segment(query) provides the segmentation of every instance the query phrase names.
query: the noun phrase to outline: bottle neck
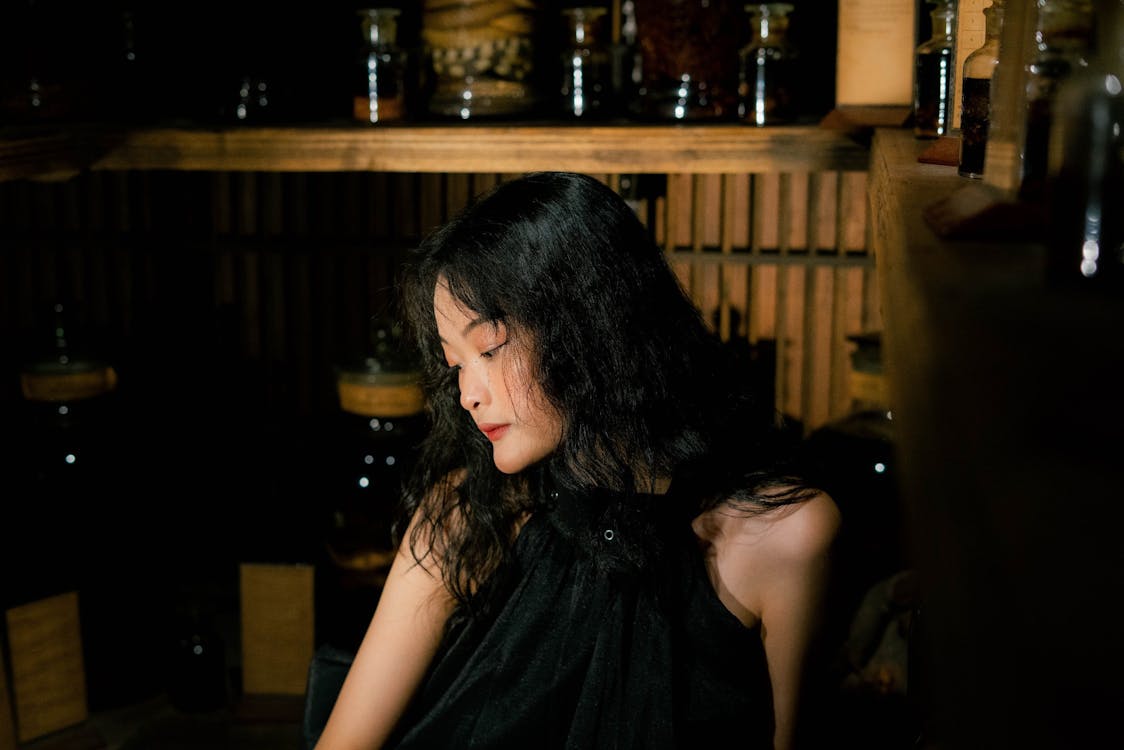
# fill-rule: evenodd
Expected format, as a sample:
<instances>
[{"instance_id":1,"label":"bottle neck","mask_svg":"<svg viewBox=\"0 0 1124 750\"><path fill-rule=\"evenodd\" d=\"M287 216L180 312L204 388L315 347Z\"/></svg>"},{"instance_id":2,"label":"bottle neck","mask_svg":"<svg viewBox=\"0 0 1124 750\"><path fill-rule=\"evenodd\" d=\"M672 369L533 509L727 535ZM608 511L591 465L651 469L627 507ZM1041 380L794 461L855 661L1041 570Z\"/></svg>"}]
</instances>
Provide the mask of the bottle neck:
<instances>
[{"instance_id":1,"label":"bottle neck","mask_svg":"<svg viewBox=\"0 0 1124 750\"><path fill-rule=\"evenodd\" d=\"M932 41L952 41L955 35L956 18L955 9L951 6L943 6L931 11L930 15L932 20Z\"/></svg>"},{"instance_id":2,"label":"bottle neck","mask_svg":"<svg viewBox=\"0 0 1124 750\"><path fill-rule=\"evenodd\" d=\"M985 17L985 38L989 41L998 41L1001 35L1004 15L1004 7L995 0L992 4L983 10Z\"/></svg>"},{"instance_id":3,"label":"bottle neck","mask_svg":"<svg viewBox=\"0 0 1124 750\"><path fill-rule=\"evenodd\" d=\"M363 21L364 38L371 47L392 46L396 43L397 27L397 19L392 15L384 13L373 12L366 15Z\"/></svg>"},{"instance_id":4,"label":"bottle neck","mask_svg":"<svg viewBox=\"0 0 1124 750\"><path fill-rule=\"evenodd\" d=\"M599 35L601 21L604 11L599 8L590 8L578 7L565 10L567 25L567 40L569 44L577 46L593 46L599 43Z\"/></svg>"},{"instance_id":5,"label":"bottle neck","mask_svg":"<svg viewBox=\"0 0 1124 750\"><path fill-rule=\"evenodd\" d=\"M754 44L761 44L769 46L777 46L781 44L787 32L789 22L787 16L779 14L773 14L765 12L756 12L750 15L750 42Z\"/></svg>"}]
</instances>

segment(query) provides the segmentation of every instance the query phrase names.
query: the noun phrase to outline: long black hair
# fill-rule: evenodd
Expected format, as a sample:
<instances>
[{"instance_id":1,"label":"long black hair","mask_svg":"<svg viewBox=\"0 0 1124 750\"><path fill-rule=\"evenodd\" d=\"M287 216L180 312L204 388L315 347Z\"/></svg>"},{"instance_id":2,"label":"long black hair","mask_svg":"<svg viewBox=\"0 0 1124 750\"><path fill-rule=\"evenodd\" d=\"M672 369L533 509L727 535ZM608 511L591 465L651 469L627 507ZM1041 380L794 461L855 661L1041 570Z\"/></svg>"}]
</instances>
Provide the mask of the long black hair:
<instances>
[{"instance_id":1,"label":"long black hair","mask_svg":"<svg viewBox=\"0 0 1124 750\"><path fill-rule=\"evenodd\" d=\"M644 491L643 477L671 477L680 502L691 502L696 513L723 502L752 513L812 495L787 460L794 454L781 444L774 405L760 403L748 387L751 379L703 320L644 226L621 197L593 177L566 172L541 172L499 184L426 238L406 266L401 287L403 314L421 355L431 424L405 495L403 520L419 514L412 545L424 534L452 593L463 603L507 555L517 518L534 509L537 466L510 476L493 466L490 444L460 404L457 382L444 361L434 318L434 291L439 279L466 309L531 341L531 377L562 419L561 444L547 460L552 476L574 489L605 487L629 493Z\"/></svg>"}]
</instances>

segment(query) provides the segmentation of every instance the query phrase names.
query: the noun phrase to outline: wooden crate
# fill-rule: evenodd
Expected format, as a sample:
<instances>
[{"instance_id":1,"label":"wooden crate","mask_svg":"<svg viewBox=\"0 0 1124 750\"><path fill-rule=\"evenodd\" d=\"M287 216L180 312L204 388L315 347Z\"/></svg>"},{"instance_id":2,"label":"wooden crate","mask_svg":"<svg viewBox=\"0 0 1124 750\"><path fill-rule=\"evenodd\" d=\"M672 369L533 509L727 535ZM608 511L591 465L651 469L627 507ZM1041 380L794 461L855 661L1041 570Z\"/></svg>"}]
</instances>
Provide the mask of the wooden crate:
<instances>
[{"instance_id":1,"label":"wooden crate","mask_svg":"<svg viewBox=\"0 0 1124 750\"><path fill-rule=\"evenodd\" d=\"M6 613L9 650L12 666L12 682L18 738L22 743L83 722L88 718L88 712L77 592L69 592L8 609Z\"/></svg>"},{"instance_id":2,"label":"wooden crate","mask_svg":"<svg viewBox=\"0 0 1124 750\"><path fill-rule=\"evenodd\" d=\"M249 695L303 695L306 689L308 670L314 650L314 569L307 565L287 565L244 563L240 567L240 601L243 692Z\"/></svg>"}]
</instances>

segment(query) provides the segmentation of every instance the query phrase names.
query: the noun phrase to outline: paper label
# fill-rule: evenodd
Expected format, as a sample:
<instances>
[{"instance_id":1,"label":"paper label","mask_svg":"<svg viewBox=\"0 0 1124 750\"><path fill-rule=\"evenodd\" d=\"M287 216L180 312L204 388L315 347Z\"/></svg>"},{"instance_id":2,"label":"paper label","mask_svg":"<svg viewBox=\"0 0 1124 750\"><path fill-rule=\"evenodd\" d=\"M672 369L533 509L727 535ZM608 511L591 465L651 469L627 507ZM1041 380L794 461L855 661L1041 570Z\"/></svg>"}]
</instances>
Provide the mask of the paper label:
<instances>
[{"instance_id":1,"label":"paper label","mask_svg":"<svg viewBox=\"0 0 1124 750\"><path fill-rule=\"evenodd\" d=\"M914 0L839 0L836 87L836 106L865 105L901 105L912 106L916 11Z\"/></svg>"}]
</instances>

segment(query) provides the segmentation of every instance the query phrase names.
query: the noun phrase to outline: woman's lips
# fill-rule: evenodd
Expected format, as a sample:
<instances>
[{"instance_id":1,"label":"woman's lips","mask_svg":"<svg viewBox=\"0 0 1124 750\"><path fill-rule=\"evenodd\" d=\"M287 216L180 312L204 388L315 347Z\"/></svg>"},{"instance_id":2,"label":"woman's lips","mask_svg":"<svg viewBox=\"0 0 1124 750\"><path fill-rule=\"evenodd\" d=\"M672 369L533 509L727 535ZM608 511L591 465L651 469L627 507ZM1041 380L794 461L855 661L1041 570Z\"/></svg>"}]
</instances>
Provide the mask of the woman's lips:
<instances>
[{"instance_id":1,"label":"woman's lips","mask_svg":"<svg viewBox=\"0 0 1124 750\"><path fill-rule=\"evenodd\" d=\"M506 432L509 426L508 424L501 424L485 423L478 426L488 439L493 442L500 439Z\"/></svg>"}]
</instances>

